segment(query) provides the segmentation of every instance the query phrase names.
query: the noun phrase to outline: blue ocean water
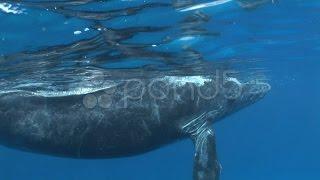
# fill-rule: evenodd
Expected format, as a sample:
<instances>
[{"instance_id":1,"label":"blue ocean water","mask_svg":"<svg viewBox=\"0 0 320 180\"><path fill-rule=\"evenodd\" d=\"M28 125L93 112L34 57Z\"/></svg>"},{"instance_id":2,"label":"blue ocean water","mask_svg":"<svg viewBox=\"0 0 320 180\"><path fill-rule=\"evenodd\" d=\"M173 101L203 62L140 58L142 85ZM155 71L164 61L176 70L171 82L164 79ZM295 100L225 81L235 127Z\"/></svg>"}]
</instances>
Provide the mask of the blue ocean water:
<instances>
[{"instance_id":1,"label":"blue ocean water","mask_svg":"<svg viewBox=\"0 0 320 180\"><path fill-rule=\"evenodd\" d=\"M204 25L208 29L221 35L207 37L191 34L181 36L175 29L157 33L161 37L165 34L172 36L178 36L165 46L160 48L181 51L180 46L189 45L197 49L205 59L212 61L226 61L230 59L237 59L254 60L259 68L265 69L269 82L272 86L272 90L265 99L233 115L214 125L217 137L218 155L223 168L221 180L241 179L246 180L267 180L299 179L318 180L320 176L320 140L320 114L318 109L320 105L320 86L319 73L320 63L318 59L320 52L320 19L318 14L320 7L320 3L315 0L304 1L296 0L281 0L267 3L249 9L241 7L235 2L198 9L202 13L212 18ZM193 148L192 142L185 140L142 155L127 158L100 160L75 160L21 152L3 147L0 148L0 179L9 180L31 179L36 180L46 179L50 180L62 179L75 180L98 179L118 180L129 179L183 179L187 180L192 178ZM46 47L73 42L93 36L99 31L93 30L94 22L52 12L45 9L30 7L12 3L24 13L15 14L0 10L0 55L4 56L27 50L36 50L40 47ZM130 18L120 17L115 20L104 20L103 25L118 28L125 27L129 24L157 23L157 25L170 25L187 15L176 15L177 12L159 8L142 13ZM158 36L154 35L136 37L135 41L155 42ZM138 3L138 1L114 2L111 7L120 7L127 3ZM0 77L8 75L1 66ZM111 64L101 63L100 67L107 67ZM107 3L98 8L110 8ZM88 62L81 65L85 66L93 62ZM196 13L189 11L185 13Z\"/></svg>"}]
</instances>

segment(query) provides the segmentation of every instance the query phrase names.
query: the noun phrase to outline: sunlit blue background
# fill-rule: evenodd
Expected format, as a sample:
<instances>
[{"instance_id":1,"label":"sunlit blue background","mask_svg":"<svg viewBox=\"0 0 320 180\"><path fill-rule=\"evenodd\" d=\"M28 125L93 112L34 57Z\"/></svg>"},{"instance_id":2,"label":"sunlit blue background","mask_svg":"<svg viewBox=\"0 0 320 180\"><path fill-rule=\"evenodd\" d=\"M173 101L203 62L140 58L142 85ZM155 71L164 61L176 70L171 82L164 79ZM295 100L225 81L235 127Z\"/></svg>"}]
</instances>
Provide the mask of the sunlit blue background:
<instances>
[{"instance_id":1,"label":"sunlit blue background","mask_svg":"<svg viewBox=\"0 0 320 180\"><path fill-rule=\"evenodd\" d=\"M232 4L207 9L213 16L212 28L224 34L213 42L199 44L207 48L202 53L208 53L212 59L226 60L230 58L245 59L262 59L264 68L269 69L268 76L273 87L270 94L262 101L225 119L214 126L217 136L219 158L223 167L221 180L282 180L286 179L295 180L316 180L320 179L320 85L320 63L319 59L320 51L320 2L316 0L303 1L295 0L282 0L274 4L270 3L255 9L246 10ZM146 154L128 158L101 160L73 160L26 153L0 147L0 180L18 180L22 179L41 180L77 180L98 179L108 180L145 179L152 180L175 179L192 180L193 146L191 142L186 141L176 143ZM28 16L0 13L0 55L18 51L27 48L73 41L86 36L86 33L79 36L72 35L74 31L87 26L72 19L67 27L70 31L58 29L59 18L52 15L34 16L30 9ZM30 46L30 38L35 40Z\"/></svg>"}]
</instances>

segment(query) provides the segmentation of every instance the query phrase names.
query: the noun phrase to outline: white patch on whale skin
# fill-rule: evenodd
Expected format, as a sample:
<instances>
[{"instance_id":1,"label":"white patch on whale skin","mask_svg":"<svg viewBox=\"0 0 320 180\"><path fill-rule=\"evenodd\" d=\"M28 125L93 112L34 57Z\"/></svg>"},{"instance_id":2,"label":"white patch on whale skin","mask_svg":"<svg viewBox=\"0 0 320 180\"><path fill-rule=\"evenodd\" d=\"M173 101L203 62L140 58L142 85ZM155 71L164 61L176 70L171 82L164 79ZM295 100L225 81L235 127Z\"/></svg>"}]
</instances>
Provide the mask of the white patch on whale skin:
<instances>
[{"instance_id":1,"label":"white patch on whale skin","mask_svg":"<svg viewBox=\"0 0 320 180\"><path fill-rule=\"evenodd\" d=\"M74 89L66 91L38 91L31 93L34 95L46 97L61 97L75 95L80 95L92 93L102 90L105 90L114 86L109 86L111 87L101 87L97 88L87 87L78 87Z\"/></svg>"},{"instance_id":2,"label":"white patch on whale skin","mask_svg":"<svg viewBox=\"0 0 320 180\"><path fill-rule=\"evenodd\" d=\"M46 130L49 128L51 119L50 118L50 114L44 109L42 110L34 111L26 114L24 119L23 119L19 121L15 124L15 130L17 134L27 135L39 141L46 138L50 135Z\"/></svg>"},{"instance_id":3,"label":"white patch on whale skin","mask_svg":"<svg viewBox=\"0 0 320 180\"><path fill-rule=\"evenodd\" d=\"M157 121L160 125L161 122L159 109L159 105L155 103L152 103L152 117L157 120Z\"/></svg>"},{"instance_id":4,"label":"white patch on whale skin","mask_svg":"<svg viewBox=\"0 0 320 180\"><path fill-rule=\"evenodd\" d=\"M164 79L170 83L175 84L179 86L183 86L187 84L188 83L192 83L201 86L205 84L205 82L210 82L211 80L210 78L203 76L165 76Z\"/></svg>"},{"instance_id":5,"label":"white patch on whale skin","mask_svg":"<svg viewBox=\"0 0 320 180\"><path fill-rule=\"evenodd\" d=\"M233 77L230 77L226 80L231 81L235 83L240 86L242 86L241 82L237 79Z\"/></svg>"},{"instance_id":6,"label":"white patch on whale skin","mask_svg":"<svg viewBox=\"0 0 320 180\"><path fill-rule=\"evenodd\" d=\"M24 13L24 11L19 9L17 8L19 7L16 7L8 3L0 3L0 11L11 14L20 14Z\"/></svg>"},{"instance_id":7,"label":"white patch on whale skin","mask_svg":"<svg viewBox=\"0 0 320 180\"><path fill-rule=\"evenodd\" d=\"M69 90L56 90L52 89L48 90L41 90L33 91L23 90L16 88L16 89L0 91L0 96L1 94L18 93L26 93L25 96L29 96L27 95L33 96L52 97L62 97L75 95L79 95L88 94L103 90L106 90L115 86L117 84L104 84L103 86L95 87L82 87L80 86L68 89ZM27 84L26 87L28 87Z\"/></svg>"}]
</instances>

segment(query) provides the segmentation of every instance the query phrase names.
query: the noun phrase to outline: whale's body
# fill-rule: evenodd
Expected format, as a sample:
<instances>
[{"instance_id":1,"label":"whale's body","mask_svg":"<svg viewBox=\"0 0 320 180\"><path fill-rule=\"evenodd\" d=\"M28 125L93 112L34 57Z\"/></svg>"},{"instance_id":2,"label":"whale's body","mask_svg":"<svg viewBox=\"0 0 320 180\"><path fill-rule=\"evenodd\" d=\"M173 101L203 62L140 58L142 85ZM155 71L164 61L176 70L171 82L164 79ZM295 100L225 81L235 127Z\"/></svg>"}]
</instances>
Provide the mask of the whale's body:
<instances>
[{"instance_id":1,"label":"whale's body","mask_svg":"<svg viewBox=\"0 0 320 180\"><path fill-rule=\"evenodd\" d=\"M109 158L133 155L146 152L184 138L191 138L195 143L196 150L195 159L194 180L218 179L219 166L216 159L214 135L210 125L228 115L262 98L270 89L269 84L256 82L246 83L240 83L236 78L218 78L214 76L170 76L144 77L137 79L123 79L114 85L101 90L85 94L61 95L51 96L29 91L14 91L0 94L0 143L7 146L32 152L75 158Z\"/></svg>"}]
</instances>

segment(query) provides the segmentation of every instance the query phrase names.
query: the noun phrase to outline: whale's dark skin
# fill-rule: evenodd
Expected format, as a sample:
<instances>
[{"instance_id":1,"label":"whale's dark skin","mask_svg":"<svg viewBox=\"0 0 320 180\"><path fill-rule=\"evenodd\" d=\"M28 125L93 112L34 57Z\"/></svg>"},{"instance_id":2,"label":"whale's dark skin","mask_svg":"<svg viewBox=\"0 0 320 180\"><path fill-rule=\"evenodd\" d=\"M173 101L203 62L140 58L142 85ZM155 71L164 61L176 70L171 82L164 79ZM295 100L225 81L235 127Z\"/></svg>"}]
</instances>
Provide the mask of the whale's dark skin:
<instances>
[{"instance_id":1,"label":"whale's dark skin","mask_svg":"<svg viewBox=\"0 0 320 180\"><path fill-rule=\"evenodd\" d=\"M110 158L135 155L146 152L181 139L188 138L192 139L195 145L194 180L215 180L219 179L220 166L217 160L215 149L215 139L211 124L234 112L255 102L264 97L270 88L269 84L254 82L241 84L234 78L221 78L217 81L211 81L217 76L161 76L156 77L145 77L134 80L126 79L117 82L114 86L88 94L60 96L47 96L26 91L7 92L0 95L0 143L6 146L37 153L43 153L51 155L75 158ZM237 86L241 86L241 91L233 91ZM217 92L213 99L207 96L212 95ZM95 96L99 103L95 106L95 100ZM145 92L140 89L146 87ZM236 92L240 94L233 97Z\"/></svg>"}]
</instances>

